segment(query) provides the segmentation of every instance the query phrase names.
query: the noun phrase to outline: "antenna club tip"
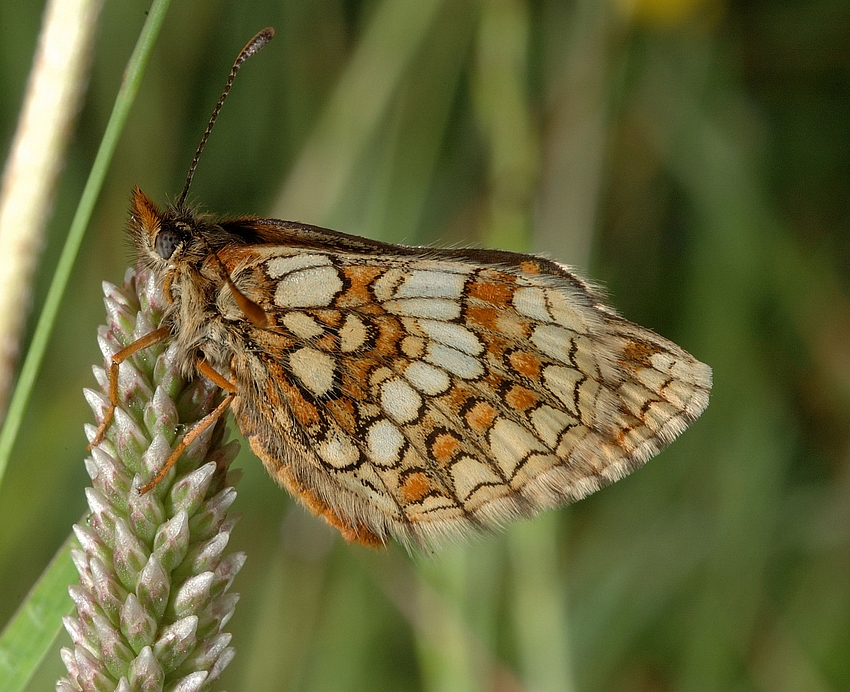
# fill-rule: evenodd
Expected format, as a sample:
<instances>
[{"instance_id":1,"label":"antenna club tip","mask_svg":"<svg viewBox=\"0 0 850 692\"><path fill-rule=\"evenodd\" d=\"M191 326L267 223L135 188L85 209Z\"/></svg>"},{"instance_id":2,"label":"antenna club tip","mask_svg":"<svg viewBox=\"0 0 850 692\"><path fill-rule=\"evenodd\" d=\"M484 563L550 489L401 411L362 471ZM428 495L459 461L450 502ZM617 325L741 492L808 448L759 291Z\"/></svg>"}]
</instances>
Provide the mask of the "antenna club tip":
<instances>
[{"instance_id":1,"label":"antenna club tip","mask_svg":"<svg viewBox=\"0 0 850 692\"><path fill-rule=\"evenodd\" d=\"M257 33L248 45L253 49L253 53L266 45L275 35L275 29L272 27L266 27Z\"/></svg>"},{"instance_id":2,"label":"antenna club tip","mask_svg":"<svg viewBox=\"0 0 850 692\"><path fill-rule=\"evenodd\" d=\"M231 70L219 100L214 109L191 164L183 190L175 206L178 210L183 208L198 162L219 112L229 92L235 77L244 62L259 51L273 38L275 31L273 27L267 27L255 35L240 52L232 66Z\"/></svg>"}]
</instances>

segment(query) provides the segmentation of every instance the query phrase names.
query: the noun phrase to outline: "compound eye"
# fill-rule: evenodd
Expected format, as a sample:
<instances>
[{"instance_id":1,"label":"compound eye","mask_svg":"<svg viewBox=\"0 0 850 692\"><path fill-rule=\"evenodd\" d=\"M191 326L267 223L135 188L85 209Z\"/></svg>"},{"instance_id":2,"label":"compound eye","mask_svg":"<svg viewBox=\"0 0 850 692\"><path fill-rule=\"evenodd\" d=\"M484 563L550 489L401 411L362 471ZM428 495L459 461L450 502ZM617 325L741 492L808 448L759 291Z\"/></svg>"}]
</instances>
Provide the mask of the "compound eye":
<instances>
[{"instance_id":1,"label":"compound eye","mask_svg":"<svg viewBox=\"0 0 850 692\"><path fill-rule=\"evenodd\" d=\"M183 240L182 234L170 229L162 229L155 239L155 251L165 260L170 259L176 249Z\"/></svg>"}]
</instances>

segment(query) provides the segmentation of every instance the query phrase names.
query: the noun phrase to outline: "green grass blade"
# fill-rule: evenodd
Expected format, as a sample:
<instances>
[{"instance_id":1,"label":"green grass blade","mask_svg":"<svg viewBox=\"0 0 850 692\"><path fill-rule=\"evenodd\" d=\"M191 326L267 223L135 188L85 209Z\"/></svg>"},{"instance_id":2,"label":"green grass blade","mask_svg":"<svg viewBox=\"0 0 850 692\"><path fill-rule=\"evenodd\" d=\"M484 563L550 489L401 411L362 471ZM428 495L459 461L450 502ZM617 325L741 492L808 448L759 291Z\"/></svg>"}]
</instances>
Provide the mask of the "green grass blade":
<instances>
[{"instance_id":1,"label":"green grass blade","mask_svg":"<svg viewBox=\"0 0 850 692\"><path fill-rule=\"evenodd\" d=\"M51 334L72 269L108 168L139 86L149 57L165 16L170 0L154 0L126 69L125 75L98 151L74 217L18 380L0 436L0 484L3 478Z\"/></svg>"},{"instance_id":2,"label":"green grass blade","mask_svg":"<svg viewBox=\"0 0 850 692\"><path fill-rule=\"evenodd\" d=\"M65 541L0 636L0 692L17 692L25 687L54 641L61 625L61 618L72 611L72 603L66 587L77 579L77 573L70 558L70 552L75 540L72 533Z\"/></svg>"},{"instance_id":3,"label":"green grass blade","mask_svg":"<svg viewBox=\"0 0 850 692\"><path fill-rule=\"evenodd\" d=\"M408 67L427 36L439 11L445 4L443 0L426 0L416 3L409 3L402 0L385 0L378 5L361 40L325 109L290 173L286 184L273 208L273 215L283 218L298 218L311 219L316 223L335 224L334 213L348 185L357 175L357 161L379 127L394 95L406 76Z\"/></svg>"}]
</instances>

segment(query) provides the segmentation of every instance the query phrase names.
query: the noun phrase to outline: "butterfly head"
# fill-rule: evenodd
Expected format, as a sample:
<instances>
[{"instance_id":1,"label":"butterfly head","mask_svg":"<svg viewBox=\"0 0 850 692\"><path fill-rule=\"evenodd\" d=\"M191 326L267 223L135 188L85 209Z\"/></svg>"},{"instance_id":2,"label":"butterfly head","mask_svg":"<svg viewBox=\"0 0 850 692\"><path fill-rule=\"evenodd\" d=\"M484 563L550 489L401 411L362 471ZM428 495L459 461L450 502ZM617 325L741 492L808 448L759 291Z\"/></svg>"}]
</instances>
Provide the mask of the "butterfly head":
<instances>
[{"instance_id":1,"label":"butterfly head","mask_svg":"<svg viewBox=\"0 0 850 692\"><path fill-rule=\"evenodd\" d=\"M202 224L193 213L177 207L169 207L163 212L137 187L133 192L130 213L129 227L134 246L140 260L146 265L155 270L164 270L177 264L192 260L193 257L200 258L205 255L201 228Z\"/></svg>"},{"instance_id":2,"label":"butterfly head","mask_svg":"<svg viewBox=\"0 0 850 692\"><path fill-rule=\"evenodd\" d=\"M184 187L175 204L171 205L163 212L137 187L133 191L129 227L139 260L153 270L161 272L195 260L199 263L226 242L227 233L221 233L222 229L206 222L187 209L185 203L199 159L223 104L228 95L236 75L244 62L268 43L274 35L274 29L269 27L256 34L241 51L233 65L220 98L214 109L191 163ZM227 272L220 266L226 277Z\"/></svg>"},{"instance_id":3,"label":"butterfly head","mask_svg":"<svg viewBox=\"0 0 850 692\"><path fill-rule=\"evenodd\" d=\"M163 212L137 187L133 192L130 214L129 229L139 262L154 272L164 281L169 299L173 301L173 289L183 294L187 286L201 286L203 294L205 281L214 287L226 284L243 315L254 325L265 328L269 323L265 311L245 295L233 282L217 251L229 245L245 243L244 239L227 232L209 217L199 216L179 205L171 205Z\"/></svg>"}]
</instances>

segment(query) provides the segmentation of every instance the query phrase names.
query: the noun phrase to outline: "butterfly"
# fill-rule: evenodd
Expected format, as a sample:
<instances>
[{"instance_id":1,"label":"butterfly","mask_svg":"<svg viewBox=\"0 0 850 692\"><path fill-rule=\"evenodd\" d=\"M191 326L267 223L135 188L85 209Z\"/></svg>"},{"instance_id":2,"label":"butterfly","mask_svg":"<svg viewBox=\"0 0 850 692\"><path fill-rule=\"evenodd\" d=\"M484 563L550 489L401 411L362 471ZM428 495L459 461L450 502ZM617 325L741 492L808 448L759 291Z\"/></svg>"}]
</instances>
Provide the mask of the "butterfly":
<instances>
[{"instance_id":1,"label":"butterfly","mask_svg":"<svg viewBox=\"0 0 850 692\"><path fill-rule=\"evenodd\" d=\"M166 338L175 341L185 377L206 376L227 393L220 405L186 434L160 472L141 491L147 491L162 479L183 449L230 408L242 434L275 480L350 541L381 546L392 536L405 543L427 544L501 526L508 521L573 502L627 475L669 444L707 408L712 370L670 341L623 318L605 304L596 290L566 266L538 256L495 250L416 248L384 243L300 223L253 217L221 219L196 213L184 203L198 158L239 66L272 38L270 28L253 38L238 57L195 156L181 197L162 210L136 187L132 197L129 228L139 262L157 277L169 303L158 328L113 356L110 371L110 406L91 444L100 443L118 404L118 367L131 354Z\"/></svg>"}]
</instances>

